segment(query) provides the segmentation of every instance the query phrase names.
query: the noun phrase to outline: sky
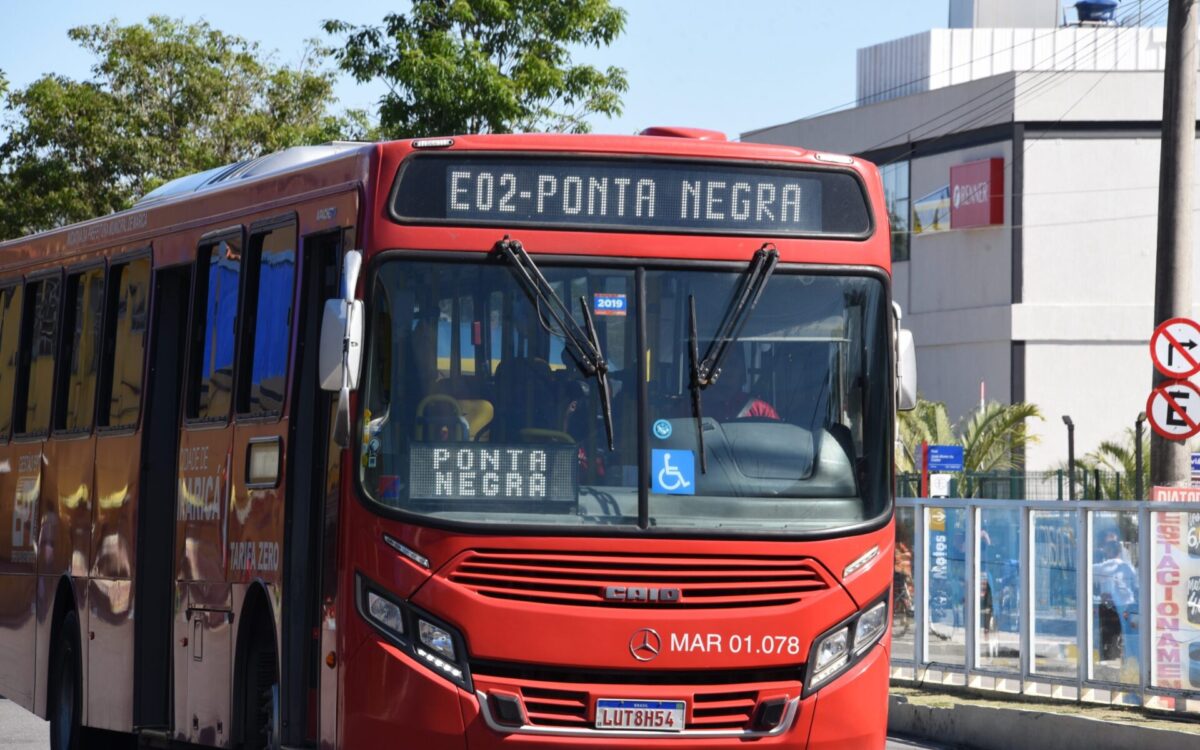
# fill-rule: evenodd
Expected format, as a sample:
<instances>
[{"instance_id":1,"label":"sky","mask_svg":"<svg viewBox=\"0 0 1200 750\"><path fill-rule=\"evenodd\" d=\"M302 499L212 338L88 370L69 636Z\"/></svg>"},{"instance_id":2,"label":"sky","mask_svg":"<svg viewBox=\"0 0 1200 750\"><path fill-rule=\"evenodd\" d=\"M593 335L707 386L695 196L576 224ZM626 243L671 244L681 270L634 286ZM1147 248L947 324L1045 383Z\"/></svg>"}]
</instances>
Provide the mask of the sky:
<instances>
[{"instance_id":1,"label":"sky","mask_svg":"<svg viewBox=\"0 0 1200 750\"><path fill-rule=\"evenodd\" d=\"M612 0L628 12L625 33L607 49L578 49L574 60L603 66L616 65L626 69L629 82L621 117L591 119L594 132L631 133L652 125L677 125L722 130L732 138L745 131L793 120L854 101L856 49L947 24L949 0ZM152 0L51 0L47 2L0 0L5 22L0 30L0 68L15 88L25 85L48 72L84 80L93 59L66 37L68 28L115 19L126 25L156 13L194 21L202 18L218 29L256 41L283 63L298 63L304 38L332 41L321 29L321 22L331 17L357 24L379 24L386 13L405 9L404 1L359 0L343 4L305 0L289 0L284 4L254 0L208 0L193 4ZM336 88L340 106L372 110L385 89L381 83L361 85L343 74Z\"/></svg>"}]
</instances>

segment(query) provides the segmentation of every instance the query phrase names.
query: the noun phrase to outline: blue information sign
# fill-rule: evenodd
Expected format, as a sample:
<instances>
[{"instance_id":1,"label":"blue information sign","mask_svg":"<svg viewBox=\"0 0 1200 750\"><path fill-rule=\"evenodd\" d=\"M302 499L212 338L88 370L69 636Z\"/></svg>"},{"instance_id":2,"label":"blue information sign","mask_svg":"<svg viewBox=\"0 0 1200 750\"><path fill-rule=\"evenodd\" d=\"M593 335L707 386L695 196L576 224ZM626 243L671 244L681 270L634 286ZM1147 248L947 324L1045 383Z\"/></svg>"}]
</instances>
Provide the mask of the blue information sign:
<instances>
[{"instance_id":1,"label":"blue information sign","mask_svg":"<svg viewBox=\"0 0 1200 750\"><path fill-rule=\"evenodd\" d=\"M1192 475L1200 474L1200 453L1190 453L1191 471Z\"/></svg>"},{"instance_id":2,"label":"blue information sign","mask_svg":"<svg viewBox=\"0 0 1200 750\"><path fill-rule=\"evenodd\" d=\"M928 470L936 472L963 471L963 448L959 446L944 446L930 445L928 452Z\"/></svg>"}]
</instances>

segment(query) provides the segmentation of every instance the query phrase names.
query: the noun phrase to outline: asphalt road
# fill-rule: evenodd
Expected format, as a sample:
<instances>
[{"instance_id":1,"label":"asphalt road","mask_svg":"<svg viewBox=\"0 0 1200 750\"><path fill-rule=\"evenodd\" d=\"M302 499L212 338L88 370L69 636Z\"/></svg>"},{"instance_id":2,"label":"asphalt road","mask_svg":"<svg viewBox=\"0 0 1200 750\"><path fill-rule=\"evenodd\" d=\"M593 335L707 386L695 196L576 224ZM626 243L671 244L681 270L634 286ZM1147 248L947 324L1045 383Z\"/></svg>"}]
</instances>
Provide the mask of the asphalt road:
<instances>
[{"instance_id":1,"label":"asphalt road","mask_svg":"<svg viewBox=\"0 0 1200 750\"><path fill-rule=\"evenodd\" d=\"M5 750L49 750L48 723L4 699L0 699L0 746ZM906 740L890 739L887 745L887 750L940 750L940 746L914 742Z\"/></svg>"}]
</instances>

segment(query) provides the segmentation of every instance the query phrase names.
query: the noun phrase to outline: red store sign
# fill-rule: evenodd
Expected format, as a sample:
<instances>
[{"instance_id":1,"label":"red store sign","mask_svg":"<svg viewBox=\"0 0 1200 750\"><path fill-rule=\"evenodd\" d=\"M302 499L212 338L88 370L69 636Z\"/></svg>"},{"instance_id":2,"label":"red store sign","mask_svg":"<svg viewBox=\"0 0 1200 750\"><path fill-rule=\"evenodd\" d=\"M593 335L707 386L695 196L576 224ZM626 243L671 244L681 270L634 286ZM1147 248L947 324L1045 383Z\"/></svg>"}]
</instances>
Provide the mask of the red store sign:
<instances>
[{"instance_id":1,"label":"red store sign","mask_svg":"<svg viewBox=\"0 0 1200 750\"><path fill-rule=\"evenodd\" d=\"M993 158L950 167L950 189L951 209L950 224L952 229L974 228L1004 224L1004 159Z\"/></svg>"}]
</instances>

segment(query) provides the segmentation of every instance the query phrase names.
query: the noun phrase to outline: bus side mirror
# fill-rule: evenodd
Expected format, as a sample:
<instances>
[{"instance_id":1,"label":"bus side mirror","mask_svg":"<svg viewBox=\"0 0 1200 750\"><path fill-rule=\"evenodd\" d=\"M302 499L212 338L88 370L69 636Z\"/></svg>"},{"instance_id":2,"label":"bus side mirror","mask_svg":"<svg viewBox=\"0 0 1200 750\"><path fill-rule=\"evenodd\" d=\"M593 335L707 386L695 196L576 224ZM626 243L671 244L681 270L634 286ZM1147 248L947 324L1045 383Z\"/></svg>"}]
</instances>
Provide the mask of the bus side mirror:
<instances>
[{"instance_id":1,"label":"bus side mirror","mask_svg":"<svg viewBox=\"0 0 1200 750\"><path fill-rule=\"evenodd\" d=\"M326 300L322 322L319 355L319 373L322 390L338 392L338 404L334 430L334 441L343 448L349 444L350 430L350 391L358 386L362 352L364 307L362 302L354 297L362 262L361 252L351 249L345 254L342 278L342 298Z\"/></svg>"},{"instance_id":2,"label":"bus side mirror","mask_svg":"<svg viewBox=\"0 0 1200 750\"><path fill-rule=\"evenodd\" d=\"M901 328L897 332L897 410L908 411L916 408L917 402L917 372L915 342L911 331Z\"/></svg>"}]
</instances>

